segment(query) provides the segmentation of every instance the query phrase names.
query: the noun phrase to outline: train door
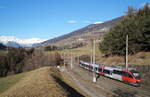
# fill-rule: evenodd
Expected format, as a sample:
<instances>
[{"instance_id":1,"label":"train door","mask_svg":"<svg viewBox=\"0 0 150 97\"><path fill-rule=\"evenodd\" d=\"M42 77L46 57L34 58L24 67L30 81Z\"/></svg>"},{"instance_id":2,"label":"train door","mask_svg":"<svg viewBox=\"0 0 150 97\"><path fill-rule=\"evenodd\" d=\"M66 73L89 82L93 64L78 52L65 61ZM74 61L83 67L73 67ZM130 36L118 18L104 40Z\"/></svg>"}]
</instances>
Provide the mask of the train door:
<instances>
[{"instance_id":1,"label":"train door","mask_svg":"<svg viewBox=\"0 0 150 97\"><path fill-rule=\"evenodd\" d=\"M108 77L112 77L112 71L110 70L104 69L104 71L103 71L105 76Z\"/></svg>"},{"instance_id":2,"label":"train door","mask_svg":"<svg viewBox=\"0 0 150 97\"><path fill-rule=\"evenodd\" d=\"M100 64L99 69L98 71L100 75L104 75L103 69L104 71L105 66L101 65Z\"/></svg>"},{"instance_id":3,"label":"train door","mask_svg":"<svg viewBox=\"0 0 150 97\"><path fill-rule=\"evenodd\" d=\"M118 70L113 70L112 77L112 78L122 81L122 72Z\"/></svg>"},{"instance_id":4,"label":"train door","mask_svg":"<svg viewBox=\"0 0 150 97\"><path fill-rule=\"evenodd\" d=\"M94 67L93 64L89 64L90 68L90 71L92 71Z\"/></svg>"},{"instance_id":5,"label":"train door","mask_svg":"<svg viewBox=\"0 0 150 97\"><path fill-rule=\"evenodd\" d=\"M100 73L98 71L98 67L94 67L94 72L96 73Z\"/></svg>"}]
</instances>

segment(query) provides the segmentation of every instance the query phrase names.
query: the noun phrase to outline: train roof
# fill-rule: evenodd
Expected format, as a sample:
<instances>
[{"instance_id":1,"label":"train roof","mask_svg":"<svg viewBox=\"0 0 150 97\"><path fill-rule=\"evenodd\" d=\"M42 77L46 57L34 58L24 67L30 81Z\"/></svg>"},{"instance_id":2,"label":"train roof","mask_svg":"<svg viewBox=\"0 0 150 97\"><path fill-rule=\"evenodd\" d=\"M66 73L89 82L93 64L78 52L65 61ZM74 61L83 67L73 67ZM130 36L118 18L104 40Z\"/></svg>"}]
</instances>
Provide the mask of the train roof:
<instances>
[{"instance_id":1,"label":"train roof","mask_svg":"<svg viewBox=\"0 0 150 97\"><path fill-rule=\"evenodd\" d=\"M126 68L121 66L110 66L115 69L113 70L126 70ZM134 70L138 71L134 68L130 68L132 67L128 68L129 71Z\"/></svg>"},{"instance_id":2,"label":"train roof","mask_svg":"<svg viewBox=\"0 0 150 97\"><path fill-rule=\"evenodd\" d=\"M114 68L106 66L105 69L112 70L114 70Z\"/></svg>"},{"instance_id":3,"label":"train roof","mask_svg":"<svg viewBox=\"0 0 150 97\"><path fill-rule=\"evenodd\" d=\"M81 60L80 62L86 64L86 65L90 65L98 67L100 64L96 63L91 63L85 62Z\"/></svg>"},{"instance_id":4,"label":"train roof","mask_svg":"<svg viewBox=\"0 0 150 97\"><path fill-rule=\"evenodd\" d=\"M126 70L126 68L121 66L116 66L112 65L114 66L105 66L106 69L113 70L117 70L121 71L122 70ZM87 65L91 65L97 67L98 67L103 64L91 63L85 62L81 60L79 61ZM138 71L134 68L128 68L129 71L133 70Z\"/></svg>"},{"instance_id":5,"label":"train roof","mask_svg":"<svg viewBox=\"0 0 150 97\"><path fill-rule=\"evenodd\" d=\"M113 69L118 70L124 70L125 68L121 66L111 66Z\"/></svg>"}]
</instances>

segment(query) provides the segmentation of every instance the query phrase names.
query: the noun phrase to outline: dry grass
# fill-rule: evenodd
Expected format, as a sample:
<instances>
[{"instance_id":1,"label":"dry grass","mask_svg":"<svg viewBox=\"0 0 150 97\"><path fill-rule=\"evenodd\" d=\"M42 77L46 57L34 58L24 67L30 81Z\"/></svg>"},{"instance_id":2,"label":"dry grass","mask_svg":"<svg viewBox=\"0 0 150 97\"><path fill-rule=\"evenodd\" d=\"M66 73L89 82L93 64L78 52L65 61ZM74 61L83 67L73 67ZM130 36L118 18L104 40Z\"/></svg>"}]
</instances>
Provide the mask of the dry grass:
<instances>
[{"instance_id":1,"label":"dry grass","mask_svg":"<svg viewBox=\"0 0 150 97\"><path fill-rule=\"evenodd\" d=\"M27 75L29 73L20 73L22 74L18 74L10 76L9 76L2 78L0 78L0 95L2 93L14 85Z\"/></svg>"},{"instance_id":2,"label":"dry grass","mask_svg":"<svg viewBox=\"0 0 150 97\"><path fill-rule=\"evenodd\" d=\"M28 75L27 75L23 78L17 83L7 90L0 95L0 97L71 97L76 97L72 95L77 95L77 97L82 97L84 96L81 94L73 88L66 83L66 82L62 80L63 78L58 70L55 69L57 68L44 67L30 72L28 72Z\"/></svg>"},{"instance_id":3,"label":"dry grass","mask_svg":"<svg viewBox=\"0 0 150 97\"><path fill-rule=\"evenodd\" d=\"M107 65L124 65L125 63L124 57L118 56L103 57L103 55L99 50L98 45L97 43L96 50L96 61L97 63L101 63ZM129 64L142 65L150 65L150 52L140 52L134 55L130 55L128 56L129 58ZM90 52L91 46L89 45L85 46L80 48L72 49L72 53L74 56L75 57L83 55L89 55L90 57ZM58 51L61 53L67 55L68 55L72 54L70 52L70 50L61 50L63 51ZM69 57L67 56L66 57L70 58L70 55Z\"/></svg>"},{"instance_id":4,"label":"dry grass","mask_svg":"<svg viewBox=\"0 0 150 97\"><path fill-rule=\"evenodd\" d=\"M2 97L60 97L64 96L65 97L66 95L65 91L57 84L51 76L49 76L49 72L48 74L49 68L47 67L46 67L30 72L30 74L24 78L14 86L12 87L8 90L4 92L1 96Z\"/></svg>"},{"instance_id":5,"label":"dry grass","mask_svg":"<svg viewBox=\"0 0 150 97\"><path fill-rule=\"evenodd\" d=\"M128 57L129 61L129 65L150 65L150 58L149 60L150 56L150 52L140 52L134 55L129 55ZM105 57L107 58L100 57L98 60L98 62L100 62L104 64L111 65L124 65L125 63L124 57L116 56L111 56L109 57Z\"/></svg>"},{"instance_id":6,"label":"dry grass","mask_svg":"<svg viewBox=\"0 0 150 97\"><path fill-rule=\"evenodd\" d=\"M0 55L6 55L7 53L7 51L1 50L0 51Z\"/></svg>"}]
</instances>

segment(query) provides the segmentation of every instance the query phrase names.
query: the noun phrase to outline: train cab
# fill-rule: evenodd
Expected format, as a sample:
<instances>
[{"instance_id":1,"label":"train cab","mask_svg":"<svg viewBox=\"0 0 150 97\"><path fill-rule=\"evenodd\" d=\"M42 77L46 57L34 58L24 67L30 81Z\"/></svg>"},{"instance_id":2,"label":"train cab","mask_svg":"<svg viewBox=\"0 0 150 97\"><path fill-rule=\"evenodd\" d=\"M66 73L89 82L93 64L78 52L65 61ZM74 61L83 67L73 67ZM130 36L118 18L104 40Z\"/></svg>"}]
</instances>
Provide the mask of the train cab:
<instances>
[{"instance_id":1,"label":"train cab","mask_svg":"<svg viewBox=\"0 0 150 97\"><path fill-rule=\"evenodd\" d=\"M139 84L141 83L141 77L139 72L135 70L130 70L130 71L135 79L136 79L136 83Z\"/></svg>"},{"instance_id":2,"label":"train cab","mask_svg":"<svg viewBox=\"0 0 150 97\"><path fill-rule=\"evenodd\" d=\"M140 74L137 70L133 69L128 69L130 70L123 70L122 73L122 78L124 82L131 84L135 86L140 86L141 80Z\"/></svg>"}]
</instances>

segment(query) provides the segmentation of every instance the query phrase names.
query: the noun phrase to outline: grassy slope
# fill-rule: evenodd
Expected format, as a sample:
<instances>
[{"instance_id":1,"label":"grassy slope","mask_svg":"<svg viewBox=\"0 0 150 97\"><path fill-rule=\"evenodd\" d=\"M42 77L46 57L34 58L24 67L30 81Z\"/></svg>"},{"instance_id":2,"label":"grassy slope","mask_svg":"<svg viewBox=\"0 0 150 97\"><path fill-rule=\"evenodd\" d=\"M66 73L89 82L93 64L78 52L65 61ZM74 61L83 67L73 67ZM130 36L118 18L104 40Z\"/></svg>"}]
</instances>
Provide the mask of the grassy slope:
<instances>
[{"instance_id":1,"label":"grassy slope","mask_svg":"<svg viewBox=\"0 0 150 97\"><path fill-rule=\"evenodd\" d=\"M29 73L20 73L22 74L18 74L10 76L4 78L0 78L0 95L2 93L14 85L27 75Z\"/></svg>"},{"instance_id":2,"label":"grassy slope","mask_svg":"<svg viewBox=\"0 0 150 97\"><path fill-rule=\"evenodd\" d=\"M0 55L6 55L7 53L7 51L1 50L0 51Z\"/></svg>"},{"instance_id":3,"label":"grassy slope","mask_svg":"<svg viewBox=\"0 0 150 97\"><path fill-rule=\"evenodd\" d=\"M70 96L74 97L72 93L77 94L79 96L84 96L81 94L69 85L67 84L69 83L65 82L67 79L65 77L61 76L61 74L58 70L47 67L44 67L39 69L31 71L31 72L19 74L20 75L15 75L0 79L1 84L5 84L2 86L4 87L0 90L4 92L0 94L0 97L66 97ZM12 83L11 84L8 89L5 89L5 87L8 87L8 83ZM15 82L13 82L13 80L18 80ZM75 86L73 83L70 85ZM72 91L68 91L68 89L70 90ZM80 91L79 88L78 90ZM63 80L64 79L66 80Z\"/></svg>"}]
</instances>

